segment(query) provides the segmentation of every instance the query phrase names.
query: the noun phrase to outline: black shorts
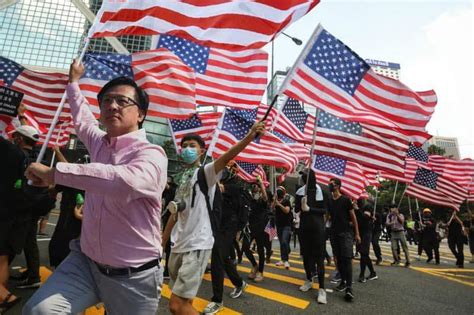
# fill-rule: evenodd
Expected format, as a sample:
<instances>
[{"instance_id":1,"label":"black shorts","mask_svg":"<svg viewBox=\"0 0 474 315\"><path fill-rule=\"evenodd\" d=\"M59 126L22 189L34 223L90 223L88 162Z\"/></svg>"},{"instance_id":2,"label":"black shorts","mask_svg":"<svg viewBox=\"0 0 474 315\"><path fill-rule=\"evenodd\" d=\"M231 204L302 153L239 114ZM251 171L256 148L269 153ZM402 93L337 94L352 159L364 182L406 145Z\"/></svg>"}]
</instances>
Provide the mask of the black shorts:
<instances>
[{"instance_id":1,"label":"black shorts","mask_svg":"<svg viewBox=\"0 0 474 315\"><path fill-rule=\"evenodd\" d=\"M334 256L344 258L342 257L351 258L353 255L353 251L354 237L352 232L343 232L341 233L332 233L330 240Z\"/></svg>"},{"instance_id":2,"label":"black shorts","mask_svg":"<svg viewBox=\"0 0 474 315\"><path fill-rule=\"evenodd\" d=\"M16 254L20 254L23 248L26 236L26 222L15 218L0 218L0 256L12 255Z\"/></svg>"}]
</instances>

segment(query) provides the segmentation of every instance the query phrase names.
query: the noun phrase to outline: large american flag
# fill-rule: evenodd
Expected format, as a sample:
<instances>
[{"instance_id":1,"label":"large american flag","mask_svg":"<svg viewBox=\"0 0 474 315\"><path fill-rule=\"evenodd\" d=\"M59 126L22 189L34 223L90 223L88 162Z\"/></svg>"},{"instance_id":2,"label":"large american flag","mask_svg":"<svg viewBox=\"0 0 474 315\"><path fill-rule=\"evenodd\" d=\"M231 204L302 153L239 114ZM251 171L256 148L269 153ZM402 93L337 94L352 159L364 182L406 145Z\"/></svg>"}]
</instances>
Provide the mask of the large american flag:
<instances>
[{"instance_id":1,"label":"large american flag","mask_svg":"<svg viewBox=\"0 0 474 315\"><path fill-rule=\"evenodd\" d=\"M302 143L300 143L281 133L277 131L273 131L272 133L281 140L292 149L296 156L297 156L298 160L303 161L310 159L310 147Z\"/></svg>"},{"instance_id":2,"label":"large american flag","mask_svg":"<svg viewBox=\"0 0 474 315\"><path fill-rule=\"evenodd\" d=\"M246 162L240 161L236 161L239 171L237 175L242 179L247 182L252 183L257 182L257 176L259 176L266 187L269 184L267 180L266 174L262 166L257 164Z\"/></svg>"},{"instance_id":3,"label":"large american flag","mask_svg":"<svg viewBox=\"0 0 474 315\"><path fill-rule=\"evenodd\" d=\"M155 37L157 44L152 46L159 48L163 47L171 51L180 58L186 64L194 70L196 78L196 102L201 105L221 105L231 107L238 107L251 109L259 105L266 88L267 80L268 55L265 51L258 49L248 49L239 52L207 47L176 36L166 35L160 35Z\"/></svg>"},{"instance_id":4,"label":"large american flag","mask_svg":"<svg viewBox=\"0 0 474 315\"><path fill-rule=\"evenodd\" d=\"M140 0L129 0L127 1L104 1L94 23L89 31L89 37L106 37L124 35L142 35L165 34L176 35L209 46L234 50L240 50L244 48L261 48L289 25L308 13L320 0L298 0L270 1L264 0L242 1L225 0L219 1L196 1L192 0L172 1Z\"/></svg>"},{"instance_id":5,"label":"large american flag","mask_svg":"<svg viewBox=\"0 0 474 315\"><path fill-rule=\"evenodd\" d=\"M266 132L265 134L254 140L242 151L238 155L235 160L284 168L288 172L292 172L298 163L298 159L291 148L273 134ZM238 110L226 108L223 116L220 121L211 144L208 151L215 159L226 152L239 141L245 137L252 126L255 122L257 115L257 109L253 110Z\"/></svg>"},{"instance_id":6,"label":"large american flag","mask_svg":"<svg viewBox=\"0 0 474 315\"><path fill-rule=\"evenodd\" d=\"M52 122L57 109L65 90L68 80L68 75L61 73L44 73L30 70L11 60L4 57L0 57L0 85L6 86L24 94L22 102L27 110L25 115L30 125L36 128L40 133L40 144L44 142L46 134ZM59 145L65 145L69 139L70 132L73 132L72 119L70 112L69 105L66 103L62 112L60 115L59 120L63 126L59 143ZM57 125L50 141L49 145L55 145L57 133L59 129L59 125Z\"/></svg>"},{"instance_id":7,"label":"large american flag","mask_svg":"<svg viewBox=\"0 0 474 315\"><path fill-rule=\"evenodd\" d=\"M404 183L410 183L412 182L417 170L418 166L419 166L419 162L412 158L407 158L405 161L404 171L403 174L395 174L383 171L380 171L380 177L391 180L398 181Z\"/></svg>"},{"instance_id":8,"label":"large american flag","mask_svg":"<svg viewBox=\"0 0 474 315\"><path fill-rule=\"evenodd\" d=\"M285 94L345 119L380 126L397 127L399 131L409 136L413 143L422 144L431 137L425 129L433 113L437 100L434 90L423 92L415 92L399 81L376 74L365 61L342 42L318 25L311 39L306 46L292 70L288 75L282 88Z\"/></svg>"},{"instance_id":9,"label":"large american flag","mask_svg":"<svg viewBox=\"0 0 474 315\"><path fill-rule=\"evenodd\" d=\"M182 119L178 120L174 119L169 119L169 124L171 132L172 137L175 144L176 149L179 153L181 141L184 136L188 134L196 134L202 137L206 144L206 147L208 147L212 139L212 137L217 127L219 120L222 115L222 112L209 112L207 113L199 113L194 115L187 119Z\"/></svg>"},{"instance_id":10,"label":"large american flag","mask_svg":"<svg viewBox=\"0 0 474 315\"><path fill-rule=\"evenodd\" d=\"M467 185L468 195L467 201L470 202L474 202L474 178L472 178L471 182Z\"/></svg>"},{"instance_id":11,"label":"large american flag","mask_svg":"<svg viewBox=\"0 0 474 315\"><path fill-rule=\"evenodd\" d=\"M327 185L330 181L331 178L339 178L342 184L341 191L352 199L357 199L361 196L364 195L365 189L369 185L363 169L359 164L334 157L323 155L315 155L313 158L312 169L315 173L317 181L322 184Z\"/></svg>"},{"instance_id":12,"label":"large american flag","mask_svg":"<svg viewBox=\"0 0 474 315\"><path fill-rule=\"evenodd\" d=\"M452 180L463 187L468 187L474 177L474 160L467 158L468 159L457 160L451 159L443 156L437 155L429 155L429 164L433 170Z\"/></svg>"},{"instance_id":13,"label":"large american flag","mask_svg":"<svg viewBox=\"0 0 474 315\"><path fill-rule=\"evenodd\" d=\"M445 206L458 210L463 201L467 199L468 195L468 191L460 186L434 171L422 167L418 167L412 183L406 188L406 194L434 204Z\"/></svg>"},{"instance_id":14,"label":"large american flag","mask_svg":"<svg viewBox=\"0 0 474 315\"><path fill-rule=\"evenodd\" d=\"M315 117L306 112L298 100L288 97L287 97L281 111L275 116L279 118L274 118L274 130L286 135L291 138L299 142L306 143L312 143L312 138L315 122Z\"/></svg>"},{"instance_id":15,"label":"large american flag","mask_svg":"<svg viewBox=\"0 0 474 315\"><path fill-rule=\"evenodd\" d=\"M177 57L167 49L162 48L155 50L135 53L130 55L89 53L85 55L83 61L86 71L79 83L82 92L91 105L92 112L97 116L100 112L96 95L107 82L117 77L124 76L132 79L148 93L150 101L148 115L175 119L186 118L196 112L195 93L195 78L193 70L186 65Z\"/></svg>"}]
</instances>

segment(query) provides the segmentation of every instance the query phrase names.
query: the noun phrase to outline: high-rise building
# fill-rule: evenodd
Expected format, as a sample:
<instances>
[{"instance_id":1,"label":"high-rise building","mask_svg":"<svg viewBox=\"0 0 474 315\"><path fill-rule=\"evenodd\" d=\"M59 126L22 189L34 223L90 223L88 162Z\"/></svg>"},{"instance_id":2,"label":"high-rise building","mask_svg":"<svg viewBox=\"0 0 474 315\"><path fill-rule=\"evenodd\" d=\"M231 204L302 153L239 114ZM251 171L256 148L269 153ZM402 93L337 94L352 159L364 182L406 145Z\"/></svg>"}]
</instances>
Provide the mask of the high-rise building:
<instances>
[{"instance_id":1,"label":"high-rise building","mask_svg":"<svg viewBox=\"0 0 474 315\"><path fill-rule=\"evenodd\" d=\"M390 62L371 59L366 59L365 61L371 66L374 71L378 74L398 80L400 79L400 68L401 70L400 64Z\"/></svg>"},{"instance_id":2,"label":"high-rise building","mask_svg":"<svg viewBox=\"0 0 474 315\"><path fill-rule=\"evenodd\" d=\"M84 5L95 14L102 4L102 0L78 0L74 1L48 0L37 1L33 0L22 0L7 7L0 11L0 55L4 56L30 68L40 71L56 71L67 72L71 61L78 53L82 46L83 41L91 25L84 14L72 3L75 2ZM147 136L150 142L164 146L169 157L175 157L168 125L165 118L147 117L144 126L147 131ZM117 38L124 47L131 53L150 49L151 41L151 36L123 36ZM112 53L117 52L106 39L92 39L88 51L103 53ZM72 147L81 147L80 143L73 141ZM170 171L177 166L171 160Z\"/></svg>"},{"instance_id":3,"label":"high-rise building","mask_svg":"<svg viewBox=\"0 0 474 315\"><path fill-rule=\"evenodd\" d=\"M454 159L459 160L460 158L460 153L459 148L458 141L456 137L433 136L433 137L423 144L423 148L426 152L427 151L429 146L434 145L441 148L445 150L445 152L444 156Z\"/></svg>"}]
</instances>

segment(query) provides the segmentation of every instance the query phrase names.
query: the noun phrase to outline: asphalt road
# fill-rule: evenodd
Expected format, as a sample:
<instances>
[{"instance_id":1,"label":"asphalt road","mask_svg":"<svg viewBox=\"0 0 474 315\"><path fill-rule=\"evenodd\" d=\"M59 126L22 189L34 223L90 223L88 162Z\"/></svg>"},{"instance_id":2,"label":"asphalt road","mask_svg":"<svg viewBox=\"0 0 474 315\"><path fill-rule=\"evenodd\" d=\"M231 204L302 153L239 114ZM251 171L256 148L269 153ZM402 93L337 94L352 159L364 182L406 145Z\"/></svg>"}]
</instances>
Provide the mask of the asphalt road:
<instances>
[{"instance_id":1,"label":"asphalt road","mask_svg":"<svg viewBox=\"0 0 474 315\"><path fill-rule=\"evenodd\" d=\"M227 308L219 314L339 314L343 313L366 314L474 314L474 264L468 264L470 256L466 245L465 250L467 263L465 269L457 269L454 265L455 260L444 241L441 246L441 265L425 264L426 256L420 261L416 260L416 246L409 246L412 257L412 268L391 267L390 244L382 241L381 245L385 261L381 266L375 266L379 279L362 284L357 282L353 285L355 300L350 303L344 301L342 293L328 292L328 305L318 305L315 300L317 289L303 293L298 290L304 279L303 265L297 248L293 249L290 259L291 267L289 271L275 266L275 262L278 261L278 241L274 241L273 246L275 250L271 264L265 265L264 282L257 284L249 281L250 285L246 292L238 299L233 300L227 297L233 286L226 280L224 303ZM194 305L200 311L205 307L212 295L210 275L205 276ZM41 273L43 282L51 272L48 266L48 249L49 237L38 237L41 259ZM168 307L169 289L164 284L159 314L169 314ZM15 290L15 281L10 281L9 286L15 294L23 297L23 303L33 294L34 290ZM237 267L245 280L251 265L245 260ZM12 264L13 272L25 266L23 255L19 255ZM326 268L327 277L326 287L330 292L335 285L329 283L329 278L334 269L334 264ZM47 233L52 234L57 215L52 213ZM354 259L353 272L355 282L359 272L359 261ZM92 307L85 314L103 314L103 310ZM21 314L21 304L12 309L7 314Z\"/></svg>"}]
</instances>

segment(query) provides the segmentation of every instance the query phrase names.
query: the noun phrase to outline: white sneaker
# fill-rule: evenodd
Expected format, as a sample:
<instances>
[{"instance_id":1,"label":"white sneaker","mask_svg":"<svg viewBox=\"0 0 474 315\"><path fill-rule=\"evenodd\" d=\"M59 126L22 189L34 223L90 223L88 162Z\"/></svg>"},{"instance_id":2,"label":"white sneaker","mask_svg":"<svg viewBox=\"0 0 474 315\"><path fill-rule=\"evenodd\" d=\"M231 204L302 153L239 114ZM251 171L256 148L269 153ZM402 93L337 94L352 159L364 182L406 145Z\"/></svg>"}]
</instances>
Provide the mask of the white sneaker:
<instances>
[{"instance_id":1,"label":"white sneaker","mask_svg":"<svg viewBox=\"0 0 474 315\"><path fill-rule=\"evenodd\" d=\"M211 315L216 314L222 310L223 310L223 303L210 302L203 311L203 313L207 315Z\"/></svg>"},{"instance_id":2,"label":"white sneaker","mask_svg":"<svg viewBox=\"0 0 474 315\"><path fill-rule=\"evenodd\" d=\"M284 262L283 261L279 261L274 264L277 266L283 266L284 264Z\"/></svg>"},{"instance_id":3,"label":"white sneaker","mask_svg":"<svg viewBox=\"0 0 474 315\"><path fill-rule=\"evenodd\" d=\"M285 269L289 269L290 267L290 265L288 261L285 261L284 263Z\"/></svg>"},{"instance_id":4,"label":"white sneaker","mask_svg":"<svg viewBox=\"0 0 474 315\"><path fill-rule=\"evenodd\" d=\"M327 295L325 290L323 289L319 289L318 293L317 302L320 304L327 304Z\"/></svg>"},{"instance_id":5,"label":"white sneaker","mask_svg":"<svg viewBox=\"0 0 474 315\"><path fill-rule=\"evenodd\" d=\"M421 260L421 256L419 255L417 255L416 260L419 261Z\"/></svg>"},{"instance_id":6,"label":"white sneaker","mask_svg":"<svg viewBox=\"0 0 474 315\"><path fill-rule=\"evenodd\" d=\"M299 290L303 292L306 292L310 290L311 288L312 290L312 281L308 280L306 280L303 285L299 287Z\"/></svg>"}]
</instances>

